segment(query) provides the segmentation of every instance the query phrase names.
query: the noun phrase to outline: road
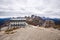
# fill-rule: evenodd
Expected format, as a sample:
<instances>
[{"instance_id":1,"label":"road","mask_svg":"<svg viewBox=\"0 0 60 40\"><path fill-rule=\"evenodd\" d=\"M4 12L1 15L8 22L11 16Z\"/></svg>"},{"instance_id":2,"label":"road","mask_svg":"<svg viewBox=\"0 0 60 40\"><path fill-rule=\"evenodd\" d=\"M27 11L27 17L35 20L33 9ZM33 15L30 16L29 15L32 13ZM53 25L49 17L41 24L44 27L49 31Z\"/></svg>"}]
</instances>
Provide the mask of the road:
<instances>
[{"instance_id":1,"label":"road","mask_svg":"<svg viewBox=\"0 0 60 40\"><path fill-rule=\"evenodd\" d=\"M52 30L41 28L36 28L29 27L25 28L21 28L16 30L14 34L7 35L4 39L3 37L1 38L0 39L1 40L60 40L60 32L59 32Z\"/></svg>"}]
</instances>

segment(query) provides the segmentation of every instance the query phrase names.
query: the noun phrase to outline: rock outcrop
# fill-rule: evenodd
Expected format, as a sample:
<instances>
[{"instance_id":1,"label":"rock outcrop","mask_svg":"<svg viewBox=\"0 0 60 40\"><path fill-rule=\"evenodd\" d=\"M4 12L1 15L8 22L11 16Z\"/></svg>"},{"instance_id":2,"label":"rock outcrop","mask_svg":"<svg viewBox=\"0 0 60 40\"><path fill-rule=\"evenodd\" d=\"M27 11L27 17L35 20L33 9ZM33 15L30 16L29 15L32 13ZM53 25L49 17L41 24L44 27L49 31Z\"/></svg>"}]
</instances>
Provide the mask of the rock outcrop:
<instances>
[{"instance_id":1,"label":"rock outcrop","mask_svg":"<svg viewBox=\"0 0 60 40\"><path fill-rule=\"evenodd\" d=\"M52 20L46 20L43 25L43 26L48 28L49 27L55 27L55 22Z\"/></svg>"}]
</instances>

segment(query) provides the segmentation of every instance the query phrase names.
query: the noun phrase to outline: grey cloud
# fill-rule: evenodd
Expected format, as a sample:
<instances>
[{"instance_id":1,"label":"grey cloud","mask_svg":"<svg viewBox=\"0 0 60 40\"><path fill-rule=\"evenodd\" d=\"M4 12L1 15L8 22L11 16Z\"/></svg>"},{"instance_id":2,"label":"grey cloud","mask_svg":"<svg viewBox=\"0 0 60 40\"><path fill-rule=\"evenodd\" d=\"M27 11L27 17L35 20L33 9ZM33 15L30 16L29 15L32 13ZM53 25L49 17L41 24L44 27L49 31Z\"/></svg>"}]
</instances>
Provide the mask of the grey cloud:
<instances>
[{"instance_id":1,"label":"grey cloud","mask_svg":"<svg viewBox=\"0 0 60 40\"><path fill-rule=\"evenodd\" d=\"M46 15L51 16L55 16L53 17L58 16L60 15L60 0L0 0L0 16L15 16L27 15L36 14L40 14L40 16L48 16ZM11 15L11 14L12 14L13 15Z\"/></svg>"}]
</instances>

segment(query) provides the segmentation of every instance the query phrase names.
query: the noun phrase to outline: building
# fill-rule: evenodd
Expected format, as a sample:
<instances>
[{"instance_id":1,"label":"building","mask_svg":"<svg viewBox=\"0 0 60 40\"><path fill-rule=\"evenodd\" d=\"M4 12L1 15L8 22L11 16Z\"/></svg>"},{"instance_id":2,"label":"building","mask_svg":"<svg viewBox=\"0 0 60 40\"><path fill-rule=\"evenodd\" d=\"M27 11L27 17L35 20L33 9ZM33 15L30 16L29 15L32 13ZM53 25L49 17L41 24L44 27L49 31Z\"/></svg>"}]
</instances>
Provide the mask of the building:
<instances>
[{"instance_id":1,"label":"building","mask_svg":"<svg viewBox=\"0 0 60 40\"><path fill-rule=\"evenodd\" d=\"M21 27L19 28L23 27L26 27L27 23L26 22L26 18L22 17L18 17L14 18L15 17L11 18L9 23L9 27L13 27L11 28L16 27Z\"/></svg>"}]
</instances>

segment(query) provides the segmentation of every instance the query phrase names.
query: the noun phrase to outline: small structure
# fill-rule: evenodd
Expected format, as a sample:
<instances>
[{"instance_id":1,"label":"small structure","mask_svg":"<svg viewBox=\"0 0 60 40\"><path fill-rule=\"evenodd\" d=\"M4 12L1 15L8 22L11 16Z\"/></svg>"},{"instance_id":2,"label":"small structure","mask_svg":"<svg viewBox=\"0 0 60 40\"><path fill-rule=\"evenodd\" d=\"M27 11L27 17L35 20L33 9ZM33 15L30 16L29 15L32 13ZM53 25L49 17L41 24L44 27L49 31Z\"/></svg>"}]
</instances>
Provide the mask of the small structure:
<instances>
[{"instance_id":1,"label":"small structure","mask_svg":"<svg viewBox=\"0 0 60 40\"><path fill-rule=\"evenodd\" d=\"M11 18L9 24L9 29L11 27L12 28L17 27L21 27L19 28L24 27L27 25L26 20L26 18L22 17L18 17L16 18Z\"/></svg>"}]
</instances>

